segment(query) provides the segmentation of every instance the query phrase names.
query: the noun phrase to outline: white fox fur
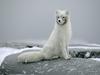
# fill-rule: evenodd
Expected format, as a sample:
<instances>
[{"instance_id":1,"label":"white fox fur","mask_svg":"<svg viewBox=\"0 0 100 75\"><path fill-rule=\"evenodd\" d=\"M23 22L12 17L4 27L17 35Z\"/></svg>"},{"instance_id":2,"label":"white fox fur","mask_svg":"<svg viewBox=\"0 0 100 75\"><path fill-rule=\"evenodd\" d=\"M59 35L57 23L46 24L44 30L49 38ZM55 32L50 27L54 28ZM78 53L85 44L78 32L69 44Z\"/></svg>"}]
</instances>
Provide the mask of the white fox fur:
<instances>
[{"instance_id":1,"label":"white fox fur","mask_svg":"<svg viewBox=\"0 0 100 75\"><path fill-rule=\"evenodd\" d=\"M69 44L71 37L72 30L71 29L71 24L69 12L65 10L57 10L56 13L56 17L55 26L48 40L44 46L40 51L27 52L23 53L18 56L18 61L21 62L32 62L39 61L43 59L52 59L57 57L61 57L65 59L68 59L72 56L70 56L68 48L67 48Z\"/></svg>"}]
</instances>

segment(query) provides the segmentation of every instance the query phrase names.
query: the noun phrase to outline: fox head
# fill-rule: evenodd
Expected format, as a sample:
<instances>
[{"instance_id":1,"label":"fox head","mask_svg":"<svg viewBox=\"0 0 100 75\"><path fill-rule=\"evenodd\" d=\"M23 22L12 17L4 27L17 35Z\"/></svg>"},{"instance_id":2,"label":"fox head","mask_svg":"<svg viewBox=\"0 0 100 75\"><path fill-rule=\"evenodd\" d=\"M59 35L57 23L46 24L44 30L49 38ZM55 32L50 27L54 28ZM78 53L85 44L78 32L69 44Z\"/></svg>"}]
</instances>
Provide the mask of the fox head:
<instances>
[{"instance_id":1,"label":"fox head","mask_svg":"<svg viewBox=\"0 0 100 75\"><path fill-rule=\"evenodd\" d=\"M56 13L56 21L58 25L65 25L66 24L68 20L69 12L65 10L57 10Z\"/></svg>"}]
</instances>

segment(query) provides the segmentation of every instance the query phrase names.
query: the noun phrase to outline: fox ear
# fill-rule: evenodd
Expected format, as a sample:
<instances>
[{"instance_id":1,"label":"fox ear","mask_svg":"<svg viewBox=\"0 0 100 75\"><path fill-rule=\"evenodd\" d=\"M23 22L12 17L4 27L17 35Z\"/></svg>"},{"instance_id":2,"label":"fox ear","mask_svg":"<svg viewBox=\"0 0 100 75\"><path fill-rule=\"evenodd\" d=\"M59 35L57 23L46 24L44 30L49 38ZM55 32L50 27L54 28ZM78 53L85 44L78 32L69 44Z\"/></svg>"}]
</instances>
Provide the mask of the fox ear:
<instances>
[{"instance_id":1,"label":"fox ear","mask_svg":"<svg viewBox=\"0 0 100 75\"><path fill-rule=\"evenodd\" d=\"M58 14L60 10L56 10L56 14Z\"/></svg>"},{"instance_id":2,"label":"fox ear","mask_svg":"<svg viewBox=\"0 0 100 75\"><path fill-rule=\"evenodd\" d=\"M69 15L70 14L69 11L66 11L66 14Z\"/></svg>"}]
</instances>

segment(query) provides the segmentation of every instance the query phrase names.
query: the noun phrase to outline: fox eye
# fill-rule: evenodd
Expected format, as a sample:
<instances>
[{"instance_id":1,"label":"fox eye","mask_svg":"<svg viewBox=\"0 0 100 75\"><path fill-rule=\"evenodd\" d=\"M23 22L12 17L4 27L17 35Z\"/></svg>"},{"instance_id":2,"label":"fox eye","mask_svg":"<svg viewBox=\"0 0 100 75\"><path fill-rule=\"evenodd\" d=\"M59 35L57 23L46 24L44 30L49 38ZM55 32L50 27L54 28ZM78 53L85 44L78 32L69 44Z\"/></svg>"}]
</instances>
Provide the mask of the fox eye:
<instances>
[{"instance_id":1,"label":"fox eye","mask_svg":"<svg viewBox=\"0 0 100 75\"><path fill-rule=\"evenodd\" d=\"M59 18L59 16L56 17Z\"/></svg>"},{"instance_id":2,"label":"fox eye","mask_svg":"<svg viewBox=\"0 0 100 75\"><path fill-rule=\"evenodd\" d=\"M64 18L66 17L61 17Z\"/></svg>"}]
</instances>

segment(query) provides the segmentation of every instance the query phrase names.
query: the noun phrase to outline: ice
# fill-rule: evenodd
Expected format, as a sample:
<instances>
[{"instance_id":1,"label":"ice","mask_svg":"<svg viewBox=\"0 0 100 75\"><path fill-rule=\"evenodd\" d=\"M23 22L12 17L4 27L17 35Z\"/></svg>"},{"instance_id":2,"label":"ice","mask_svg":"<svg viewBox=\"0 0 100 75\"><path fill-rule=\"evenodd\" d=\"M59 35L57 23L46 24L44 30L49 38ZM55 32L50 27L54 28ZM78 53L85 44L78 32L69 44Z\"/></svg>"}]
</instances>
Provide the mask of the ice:
<instances>
[{"instance_id":1,"label":"ice","mask_svg":"<svg viewBox=\"0 0 100 75\"><path fill-rule=\"evenodd\" d=\"M25 70L21 71L25 74L26 74L26 71Z\"/></svg>"},{"instance_id":2,"label":"ice","mask_svg":"<svg viewBox=\"0 0 100 75\"><path fill-rule=\"evenodd\" d=\"M87 52L85 55L85 57L88 57L86 58L90 57L90 52Z\"/></svg>"},{"instance_id":3,"label":"ice","mask_svg":"<svg viewBox=\"0 0 100 75\"><path fill-rule=\"evenodd\" d=\"M19 53L26 50L40 50L42 48L36 47L30 48L18 49L7 47L1 47L0 50L0 66L6 56L13 54Z\"/></svg>"},{"instance_id":4,"label":"ice","mask_svg":"<svg viewBox=\"0 0 100 75\"><path fill-rule=\"evenodd\" d=\"M53 70L52 68L51 68L46 71L49 72Z\"/></svg>"},{"instance_id":5,"label":"ice","mask_svg":"<svg viewBox=\"0 0 100 75\"><path fill-rule=\"evenodd\" d=\"M86 45L93 46L99 46L100 48L100 44L91 44L87 43Z\"/></svg>"},{"instance_id":6,"label":"ice","mask_svg":"<svg viewBox=\"0 0 100 75\"><path fill-rule=\"evenodd\" d=\"M18 51L20 51L18 49L10 48L2 47L4 48L0 48L0 66L5 57L9 55L17 52Z\"/></svg>"},{"instance_id":7,"label":"ice","mask_svg":"<svg viewBox=\"0 0 100 75\"><path fill-rule=\"evenodd\" d=\"M91 60L99 61L100 63L100 58L91 58Z\"/></svg>"},{"instance_id":8,"label":"ice","mask_svg":"<svg viewBox=\"0 0 100 75\"><path fill-rule=\"evenodd\" d=\"M100 49L100 47L94 47L82 46L73 46L68 48L74 49L72 48L84 49Z\"/></svg>"},{"instance_id":9,"label":"ice","mask_svg":"<svg viewBox=\"0 0 100 75\"><path fill-rule=\"evenodd\" d=\"M70 72L76 70L76 68L72 68L71 67Z\"/></svg>"},{"instance_id":10,"label":"ice","mask_svg":"<svg viewBox=\"0 0 100 75\"><path fill-rule=\"evenodd\" d=\"M49 64L45 64L44 67L47 67L48 65Z\"/></svg>"}]
</instances>

